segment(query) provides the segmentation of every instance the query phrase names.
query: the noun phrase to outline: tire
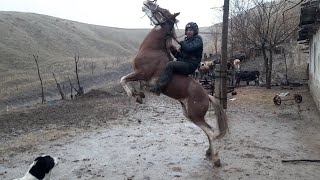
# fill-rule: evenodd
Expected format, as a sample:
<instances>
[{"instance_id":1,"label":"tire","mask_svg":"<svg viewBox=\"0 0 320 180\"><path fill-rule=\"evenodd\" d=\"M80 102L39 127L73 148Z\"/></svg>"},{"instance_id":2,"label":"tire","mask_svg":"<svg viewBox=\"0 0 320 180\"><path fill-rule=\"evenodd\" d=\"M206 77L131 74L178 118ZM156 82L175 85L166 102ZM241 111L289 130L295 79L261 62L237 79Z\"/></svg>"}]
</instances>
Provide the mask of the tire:
<instances>
[{"instance_id":1,"label":"tire","mask_svg":"<svg viewBox=\"0 0 320 180\"><path fill-rule=\"evenodd\" d=\"M281 105L281 99L277 94L273 99L275 105Z\"/></svg>"},{"instance_id":2,"label":"tire","mask_svg":"<svg viewBox=\"0 0 320 180\"><path fill-rule=\"evenodd\" d=\"M302 96L299 94L294 94L294 98L295 102L300 103L302 102Z\"/></svg>"}]
</instances>

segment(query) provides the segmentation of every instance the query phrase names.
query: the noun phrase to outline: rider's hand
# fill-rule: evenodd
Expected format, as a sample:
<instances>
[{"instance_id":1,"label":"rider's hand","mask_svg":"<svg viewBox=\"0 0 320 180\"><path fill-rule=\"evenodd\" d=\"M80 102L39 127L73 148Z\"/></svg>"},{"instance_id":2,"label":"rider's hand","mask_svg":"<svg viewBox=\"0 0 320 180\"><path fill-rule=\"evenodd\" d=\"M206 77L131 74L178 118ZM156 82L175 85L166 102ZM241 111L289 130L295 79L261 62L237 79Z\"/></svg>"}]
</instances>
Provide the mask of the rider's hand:
<instances>
[{"instance_id":1,"label":"rider's hand","mask_svg":"<svg viewBox=\"0 0 320 180\"><path fill-rule=\"evenodd\" d=\"M170 45L170 50L171 54L175 57L177 57L179 53L178 52L177 48L176 47L172 45L171 47Z\"/></svg>"}]
</instances>

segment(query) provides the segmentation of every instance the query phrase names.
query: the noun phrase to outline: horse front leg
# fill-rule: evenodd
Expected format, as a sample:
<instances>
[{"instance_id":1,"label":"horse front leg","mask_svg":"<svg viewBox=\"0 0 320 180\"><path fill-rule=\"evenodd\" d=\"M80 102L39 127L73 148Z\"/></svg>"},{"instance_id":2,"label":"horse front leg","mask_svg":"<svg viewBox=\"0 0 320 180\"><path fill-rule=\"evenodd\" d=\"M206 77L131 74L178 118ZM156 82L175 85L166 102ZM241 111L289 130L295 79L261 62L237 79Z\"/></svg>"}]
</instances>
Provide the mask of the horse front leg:
<instances>
[{"instance_id":1,"label":"horse front leg","mask_svg":"<svg viewBox=\"0 0 320 180\"><path fill-rule=\"evenodd\" d=\"M122 77L120 81L121 85L122 85L126 92L129 97L133 97L136 98L136 102L142 104L142 98L145 98L145 96L143 92L137 92L137 90L133 87L128 84L128 82L133 81L143 80L142 79L143 77L138 73L136 72L134 72L132 73Z\"/></svg>"}]
</instances>

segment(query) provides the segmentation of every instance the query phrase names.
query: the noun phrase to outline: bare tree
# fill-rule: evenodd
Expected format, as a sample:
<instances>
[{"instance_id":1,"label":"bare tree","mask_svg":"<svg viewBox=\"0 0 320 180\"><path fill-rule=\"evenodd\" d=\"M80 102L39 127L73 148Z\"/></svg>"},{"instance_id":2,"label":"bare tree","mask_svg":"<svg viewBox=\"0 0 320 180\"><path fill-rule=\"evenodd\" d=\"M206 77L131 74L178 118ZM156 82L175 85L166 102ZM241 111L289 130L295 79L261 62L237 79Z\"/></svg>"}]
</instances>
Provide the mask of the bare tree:
<instances>
[{"instance_id":1,"label":"bare tree","mask_svg":"<svg viewBox=\"0 0 320 180\"><path fill-rule=\"evenodd\" d=\"M38 75L40 82L41 86L41 90L42 104L45 102L44 93L43 81L42 80L39 67L38 62L38 58L40 57L33 55L33 57L36 63L38 74Z\"/></svg>"},{"instance_id":2,"label":"bare tree","mask_svg":"<svg viewBox=\"0 0 320 180\"><path fill-rule=\"evenodd\" d=\"M76 89L72 83L72 82L69 76L67 78L69 82L70 86L70 96L72 100L74 96L73 95L73 88L77 93L78 95L79 93L77 89Z\"/></svg>"},{"instance_id":3,"label":"bare tree","mask_svg":"<svg viewBox=\"0 0 320 180\"><path fill-rule=\"evenodd\" d=\"M109 61L105 60L104 62L103 60L104 69L106 70L109 64Z\"/></svg>"},{"instance_id":4,"label":"bare tree","mask_svg":"<svg viewBox=\"0 0 320 180\"><path fill-rule=\"evenodd\" d=\"M233 12L235 15L232 19L232 30L231 34L235 43L239 45L244 49L255 48L253 49L261 50L263 55L266 77L266 88L271 89L271 80L273 57L273 53L276 47L289 38L297 29L299 14L295 13L295 9L288 11L287 10L291 5L285 0L278 1L274 0L269 1L267 0L250 0L248 1L240 0L235 1Z\"/></svg>"},{"instance_id":5,"label":"bare tree","mask_svg":"<svg viewBox=\"0 0 320 180\"><path fill-rule=\"evenodd\" d=\"M60 82L59 84L55 76L54 72L52 72L54 78L57 86L57 88L60 94L62 99L65 99L65 95L60 85Z\"/></svg>"},{"instance_id":6,"label":"bare tree","mask_svg":"<svg viewBox=\"0 0 320 180\"><path fill-rule=\"evenodd\" d=\"M92 75L96 67L96 63L95 62L94 63L92 59L90 65L90 67Z\"/></svg>"},{"instance_id":7,"label":"bare tree","mask_svg":"<svg viewBox=\"0 0 320 180\"><path fill-rule=\"evenodd\" d=\"M213 53L217 54L218 52L218 46L221 42L221 31L222 31L219 25L215 25L211 27L210 30L210 34L213 41L213 46L214 46L212 50L212 54Z\"/></svg>"},{"instance_id":8,"label":"bare tree","mask_svg":"<svg viewBox=\"0 0 320 180\"><path fill-rule=\"evenodd\" d=\"M80 55L76 55L76 53L74 58L75 64L75 70L78 86L77 95L79 95L79 96L84 94L84 92L83 88L80 84L79 75L78 71L79 71L78 67L79 59L80 61L79 56Z\"/></svg>"}]
</instances>

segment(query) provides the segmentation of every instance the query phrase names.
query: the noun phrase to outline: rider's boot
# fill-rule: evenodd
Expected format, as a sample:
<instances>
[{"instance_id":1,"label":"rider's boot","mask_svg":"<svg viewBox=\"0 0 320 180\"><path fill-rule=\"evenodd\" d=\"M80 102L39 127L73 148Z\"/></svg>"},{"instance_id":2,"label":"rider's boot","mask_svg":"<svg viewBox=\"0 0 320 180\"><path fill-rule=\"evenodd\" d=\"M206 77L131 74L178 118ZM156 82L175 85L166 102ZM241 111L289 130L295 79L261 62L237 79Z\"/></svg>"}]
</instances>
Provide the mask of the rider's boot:
<instances>
[{"instance_id":1,"label":"rider's boot","mask_svg":"<svg viewBox=\"0 0 320 180\"><path fill-rule=\"evenodd\" d=\"M169 78L171 77L166 76L168 75L164 73L162 74L161 74L157 82L154 86L150 87L150 89L149 90L154 93L158 95L160 95L160 93L164 90L168 83L170 79Z\"/></svg>"},{"instance_id":2,"label":"rider's boot","mask_svg":"<svg viewBox=\"0 0 320 180\"><path fill-rule=\"evenodd\" d=\"M150 91L153 93L158 94L156 95L160 95L163 90L164 90L165 84L157 82L154 86L150 87L149 90Z\"/></svg>"}]
</instances>

